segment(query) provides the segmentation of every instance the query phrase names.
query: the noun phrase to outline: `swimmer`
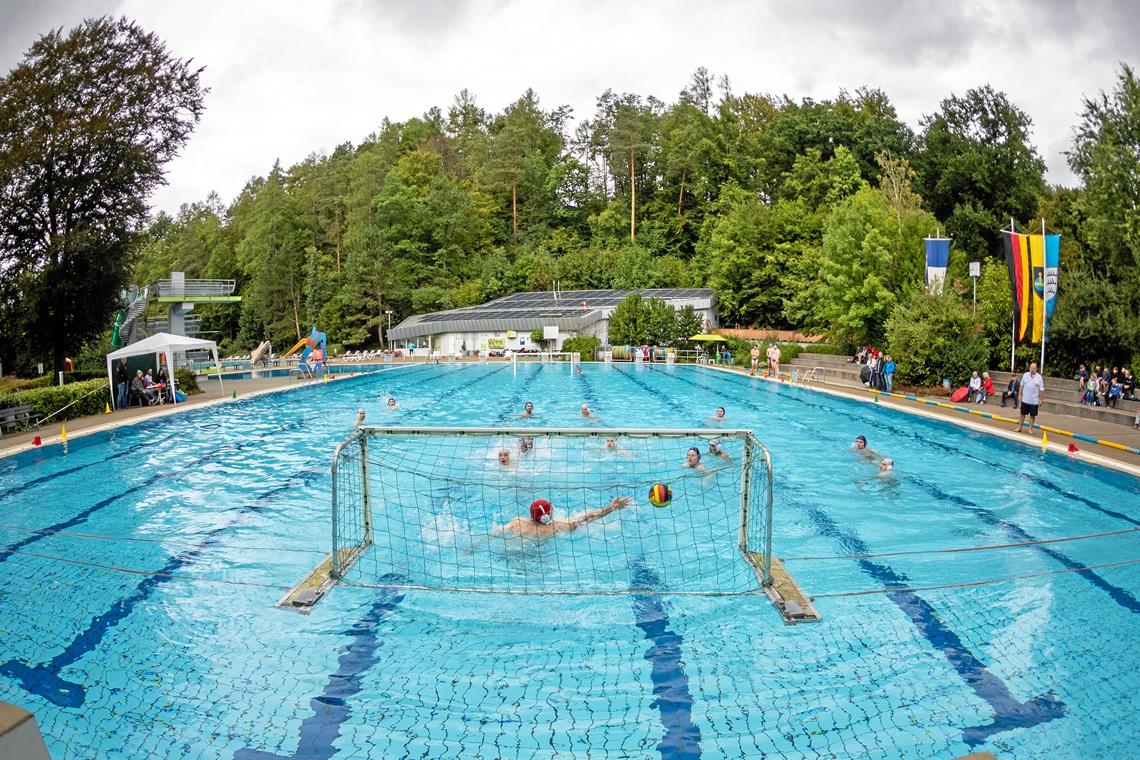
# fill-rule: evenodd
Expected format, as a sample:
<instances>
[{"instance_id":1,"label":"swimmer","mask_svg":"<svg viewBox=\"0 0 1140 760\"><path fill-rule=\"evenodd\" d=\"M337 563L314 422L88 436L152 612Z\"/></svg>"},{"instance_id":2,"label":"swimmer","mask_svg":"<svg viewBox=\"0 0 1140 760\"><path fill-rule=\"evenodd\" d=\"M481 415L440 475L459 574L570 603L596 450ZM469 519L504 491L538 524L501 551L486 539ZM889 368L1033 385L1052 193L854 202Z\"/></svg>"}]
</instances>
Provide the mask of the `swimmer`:
<instances>
[{"instance_id":1,"label":"swimmer","mask_svg":"<svg viewBox=\"0 0 1140 760\"><path fill-rule=\"evenodd\" d=\"M726 412L724 407L718 407L715 412L714 416L710 417L710 421L719 422L724 421Z\"/></svg>"},{"instance_id":2,"label":"swimmer","mask_svg":"<svg viewBox=\"0 0 1140 760\"><path fill-rule=\"evenodd\" d=\"M861 434L856 436L853 447L856 453L868 460L878 462L883 459L882 455L867 446L867 438Z\"/></svg>"},{"instance_id":3,"label":"swimmer","mask_svg":"<svg viewBox=\"0 0 1140 760\"><path fill-rule=\"evenodd\" d=\"M877 474L878 477L893 477L893 459L883 457L879 464L879 471Z\"/></svg>"},{"instance_id":4,"label":"swimmer","mask_svg":"<svg viewBox=\"0 0 1140 760\"><path fill-rule=\"evenodd\" d=\"M510 466L510 454L509 450L505 448L501 448L498 452L497 456L499 464L504 467Z\"/></svg>"},{"instance_id":5,"label":"swimmer","mask_svg":"<svg viewBox=\"0 0 1140 760\"><path fill-rule=\"evenodd\" d=\"M518 445L520 454L524 454L533 449L534 445L534 439L531 437L520 437L518 440Z\"/></svg>"},{"instance_id":6,"label":"swimmer","mask_svg":"<svg viewBox=\"0 0 1140 760\"><path fill-rule=\"evenodd\" d=\"M606 438L602 449L609 450L622 450L622 447L618 445L615 438Z\"/></svg>"},{"instance_id":7,"label":"swimmer","mask_svg":"<svg viewBox=\"0 0 1140 760\"><path fill-rule=\"evenodd\" d=\"M359 409L354 425L354 429L359 429L363 427L365 422L365 418L366 414L364 409Z\"/></svg>"},{"instance_id":8,"label":"swimmer","mask_svg":"<svg viewBox=\"0 0 1140 760\"><path fill-rule=\"evenodd\" d=\"M597 418L591 411L588 404L583 403L580 408L580 412L583 417L590 418Z\"/></svg>"},{"instance_id":9,"label":"swimmer","mask_svg":"<svg viewBox=\"0 0 1140 760\"><path fill-rule=\"evenodd\" d=\"M394 397L389 396L387 399L387 408L392 409L397 408L398 404Z\"/></svg>"},{"instance_id":10,"label":"swimmer","mask_svg":"<svg viewBox=\"0 0 1140 760\"><path fill-rule=\"evenodd\" d=\"M538 499L530 505L530 517L516 517L506 524L494 529L493 536L508 533L527 538L547 538L559 533L568 533L587 523L601 518L613 512L630 506L632 501L631 497L621 496L613 499L607 506L583 511L563 520L553 520L553 507L550 502L544 499Z\"/></svg>"},{"instance_id":11,"label":"swimmer","mask_svg":"<svg viewBox=\"0 0 1140 760\"><path fill-rule=\"evenodd\" d=\"M699 449L692 447L687 450L686 459L682 466L688 468L703 471L705 468L701 461L701 455Z\"/></svg>"},{"instance_id":12,"label":"swimmer","mask_svg":"<svg viewBox=\"0 0 1140 760\"><path fill-rule=\"evenodd\" d=\"M533 416L534 410L534 406L532 402L528 401L524 404L524 411L518 417L529 417Z\"/></svg>"},{"instance_id":13,"label":"swimmer","mask_svg":"<svg viewBox=\"0 0 1140 760\"><path fill-rule=\"evenodd\" d=\"M583 371L580 365L581 364L576 364L575 368L578 375L582 375Z\"/></svg>"},{"instance_id":14,"label":"swimmer","mask_svg":"<svg viewBox=\"0 0 1140 760\"><path fill-rule=\"evenodd\" d=\"M708 455L715 456L727 460L731 458L729 454L721 448L719 439L711 439L708 444Z\"/></svg>"}]
</instances>

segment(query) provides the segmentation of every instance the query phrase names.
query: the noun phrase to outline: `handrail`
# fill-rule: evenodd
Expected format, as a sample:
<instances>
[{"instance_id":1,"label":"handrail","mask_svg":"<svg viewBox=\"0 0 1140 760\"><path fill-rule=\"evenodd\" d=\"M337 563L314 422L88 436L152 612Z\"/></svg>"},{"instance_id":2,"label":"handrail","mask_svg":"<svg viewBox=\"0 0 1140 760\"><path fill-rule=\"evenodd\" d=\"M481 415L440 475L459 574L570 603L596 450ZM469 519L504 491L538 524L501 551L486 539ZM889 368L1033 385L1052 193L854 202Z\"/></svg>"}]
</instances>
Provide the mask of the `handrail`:
<instances>
[{"instance_id":1,"label":"handrail","mask_svg":"<svg viewBox=\"0 0 1140 760\"><path fill-rule=\"evenodd\" d=\"M236 287L236 280L230 279L197 279L185 280L180 287L176 287L173 280L169 279L158 280L158 296L217 296L232 295Z\"/></svg>"}]
</instances>

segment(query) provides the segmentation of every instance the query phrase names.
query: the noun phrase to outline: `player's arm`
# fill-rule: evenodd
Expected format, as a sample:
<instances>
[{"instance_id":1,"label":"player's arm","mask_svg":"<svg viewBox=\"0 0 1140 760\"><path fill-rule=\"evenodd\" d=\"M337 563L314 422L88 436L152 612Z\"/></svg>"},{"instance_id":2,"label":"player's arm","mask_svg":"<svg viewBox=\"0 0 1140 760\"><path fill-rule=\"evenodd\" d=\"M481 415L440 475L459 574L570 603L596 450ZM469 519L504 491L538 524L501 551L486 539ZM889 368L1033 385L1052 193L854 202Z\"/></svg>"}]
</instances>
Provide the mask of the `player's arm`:
<instances>
[{"instance_id":1,"label":"player's arm","mask_svg":"<svg viewBox=\"0 0 1140 760\"><path fill-rule=\"evenodd\" d=\"M599 508L588 510L572 517L561 524L566 526L565 530L572 530L584 524L604 517L612 512L630 505L633 501L628 497L614 497L609 505Z\"/></svg>"}]
</instances>

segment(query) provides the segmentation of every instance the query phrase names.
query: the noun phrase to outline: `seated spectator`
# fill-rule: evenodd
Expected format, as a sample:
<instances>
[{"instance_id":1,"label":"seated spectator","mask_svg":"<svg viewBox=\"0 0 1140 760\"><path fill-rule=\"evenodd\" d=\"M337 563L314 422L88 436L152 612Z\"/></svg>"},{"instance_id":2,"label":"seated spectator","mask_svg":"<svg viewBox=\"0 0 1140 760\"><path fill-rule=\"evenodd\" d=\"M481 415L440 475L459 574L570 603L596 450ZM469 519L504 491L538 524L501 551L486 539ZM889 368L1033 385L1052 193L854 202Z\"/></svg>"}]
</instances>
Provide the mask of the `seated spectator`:
<instances>
[{"instance_id":1,"label":"seated spectator","mask_svg":"<svg viewBox=\"0 0 1140 760\"><path fill-rule=\"evenodd\" d=\"M1122 377L1121 381L1122 391L1122 398L1130 400L1135 400L1135 379L1128 367L1122 368Z\"/></svg>"},{"instance_id":2,"label":"seated spectator","mask_svg":"<svg viewBox=\"0 0 1140 760\"><path fill-rule=\"evenodd\" d=\"M1099 377L1091 376L1085 381L1085 390L1082 403L1088 405L1097 406L1097 391L1099 387Z\"/></svg>"},{"instance_id":3,"label":"seated spectator","mask_svg":"<svg viewBox=\"0 0 1140 760\"><path fill-rule=\"evenodd\" d=\"M1001 399L1001 406L1005 407L1008 400L1015 409L1018 405L1019 381L1018 375L1014 374L1007 386L1006 390L1002 392Z\"/></svg>"},{"instance_id":4,"label":"seated spectator","mask_svg":"<svg viewBox=\"0 0 1140 760\"><path fill-rule=\"evenodd\" d=\"M984 403L983 386L983 382L977 371L974 371L968 383L970 396L975 403Z\"/></svg>"},{"instance_id":5,"label":"seated spectator","mask_svg":"<svg viewBox=\"0 0 1140 760\"><path fill-rule=\"evenodd\" d=\"M1109 388L1109 380L1103 375L1097 380L1097 401L1100 406L1107 407L1107 399Z\"/></svg>"},{"instance_id":6,"label":"seated spectator","mask_svg":"<svg viewBox=\"0 0 1140 760\"><path fill-rule=\"evenodd\" d=\"M1119 378L1114 377L1108 389L1107 400L1108 407L1116 408L1118 402L1122 395L1122 385Z\"/></svg>"},{"instance_id":7,"label":"seated spectator","mask_svg":"<svg viewBox=\"0 0 1140 760\"><path fill-rule=\"evenodd\" d=\"M981 398L979 403L984 404L989 397L996 395L996 393L990 374L987 372L983 372L982 377L982 381Z\"/></svg>"},{"instance_id":8,"label":"seated spectator","mask_svg":"<svg viewBox=\"0 0 1140 760\"><path fill-rule=\"evenodd\" d=\"M1083 402L1084 394L1089 375L1086 365L1081 364L1073 379L1077 382L1078 400Z\"/></svg>"},{"instance_id":9,"label":"seated spectator","mask_svg":"<svg viewBox=\"0 0 1140 760\"><path fill-rule=\"evenodd\" d=\"M144 376L142 370L136 370L136 376L131 384L131 389L132 393L141 399L147 401L148 405L154 405L157 400L156 394L146 387Z\"/></svg>"}]
</instances>

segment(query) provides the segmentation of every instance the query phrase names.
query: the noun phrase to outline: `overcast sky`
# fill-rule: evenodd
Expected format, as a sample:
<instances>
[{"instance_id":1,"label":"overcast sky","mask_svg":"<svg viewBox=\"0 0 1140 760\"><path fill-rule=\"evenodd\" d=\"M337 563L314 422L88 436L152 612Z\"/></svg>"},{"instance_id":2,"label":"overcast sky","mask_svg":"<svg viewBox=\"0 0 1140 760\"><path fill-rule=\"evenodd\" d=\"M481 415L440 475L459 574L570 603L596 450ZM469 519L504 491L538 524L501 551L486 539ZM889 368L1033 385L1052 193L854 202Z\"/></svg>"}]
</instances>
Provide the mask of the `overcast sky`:
<instances>
[{"instance_id":1,"label":"overcast sky","mask_svg":"<svg viewBox=\"0 0 1140 760\"><path fill-rule=\"evenodd\" d=\"M346 141L357 143L377 128L383 116L399 122L437 106L446 110L457 92L467 87L486 111L498 112L530 86L546 108L568 104L579 119L592 116L596 97L607 88L673 100L699 65L730 79L735 93L759 92L822 99L866 85L883 89L912 128L947 96L989 82L1031 116L1033 140L1047 163L1050 183L1074 184L1064 157L1084 97L1113 88L1121 63L1140 64L1140 3L1093 0L917 2L840 1L586 0L294 0L163 2L151 0L0 0L0 71L8 72L35 38L52 27L71 27L90 15L126 15L163 38L173 54L205 65L206 113L182 155L168 167L169 185L154 194L153 207L171 212L216 190L228 204L250 176L266 174L278 157L285 166Z\"/></svg>"}]
</instances>

